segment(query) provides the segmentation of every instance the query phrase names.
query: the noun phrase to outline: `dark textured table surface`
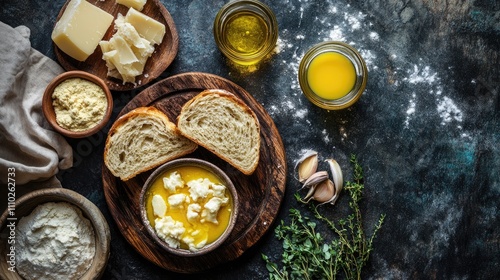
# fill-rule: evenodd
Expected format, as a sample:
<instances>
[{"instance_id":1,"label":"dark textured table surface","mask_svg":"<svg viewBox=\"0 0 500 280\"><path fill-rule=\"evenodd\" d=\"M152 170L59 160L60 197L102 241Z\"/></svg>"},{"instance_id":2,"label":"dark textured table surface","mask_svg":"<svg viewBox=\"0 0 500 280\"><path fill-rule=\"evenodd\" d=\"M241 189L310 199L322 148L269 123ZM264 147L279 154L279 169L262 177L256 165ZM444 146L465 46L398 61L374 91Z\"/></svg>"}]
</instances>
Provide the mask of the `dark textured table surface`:
<instances>
[{"instance_id":1,"label":"dark textured table surface","mask_svg":"<svg viewBox=\"0 0 500 280\"><path fill-rule=\"evenodd\" d=\"M251 71L238 69L228 64L216 47L212 33L212 24L218 10L226 1L215 0L163 1L176 23L180 39L179 52L173 63L157 80L179 73L194 71L208 72L230 79L244 88L261 103L273 119L283 139L288 163L287 190L277 220L287 219L289 208L308 210L292 198L300 185L293 177L293 165L304 149L318 150L322 158L333 157L342 165L346 179L352 178L352 171L348 160L351 153L356 154L365 170L365 189L362 209L368 231L382 213L387 214L386 220L375 241L371 258L363 273L364 279L500 279L500 219L498 214L500 195L500 2L495 0L414 0L408 1L392 0L336 1L290 0L264 1L276 14L279 24L279 39L277 51L270 60ZM83 194L101 209L112 229L111 254L103 279L265 279L267 275L261 252L277 262L281 253L281 244L270 231L239 259L198 275L179 275L158 268L139 255L121 235L107 207L103 194L101 175L103 145L108 127L103 132L89 138L69 141L74 150L74 167L60 176L63 186ZM351 108L340 111L328 111L315 107L302 95L297 78L298 65L302 56L312 45L326 40L341 40L357 48L367 62L369 73L368 85L362 98ZM31 29L32 47L55 60L50 34L57 15L65 1L12 1L0 0L0 20L12 26L25 25ZM114 94L115 106L113 118L139 90ZM323 212L342 213L347 211L348 196L344 194L334 208L323 208Z\"/></svg>"}]
</instances>

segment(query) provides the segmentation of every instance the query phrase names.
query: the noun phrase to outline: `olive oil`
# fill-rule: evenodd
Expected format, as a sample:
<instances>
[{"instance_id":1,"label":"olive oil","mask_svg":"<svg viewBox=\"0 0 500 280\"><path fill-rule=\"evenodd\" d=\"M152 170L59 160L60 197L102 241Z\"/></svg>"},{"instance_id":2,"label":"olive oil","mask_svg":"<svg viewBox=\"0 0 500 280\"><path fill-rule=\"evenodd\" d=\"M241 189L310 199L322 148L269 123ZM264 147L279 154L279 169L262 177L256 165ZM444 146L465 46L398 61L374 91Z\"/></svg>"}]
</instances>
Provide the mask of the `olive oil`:
<instances>
[{"instance_id":1,"label":"olive oil","mask_svg":"<svg viewBox=\"0 0 500 280\"><path fill-rule=\"evenodd\" d=\"M216 17L214 23L214 38L220 51L228 58L237 64L244 65L252 65L257 63L270 54L276 46L278 35L278 30L276 18L274 14L269 7L257 0L236 0L228 3L221 8Z\"/></svg>"},{"instance_id":2,"label":"olive oil","mask_svg":"<svg viewBox=\"0 0 500 280\"><path fill-rule=\"evenodd\" d=\"M250 55L255 53L262 49L266 44L268 30L264 20L260 17L254 14L244 12L236 14L229 19L228 20L227 25L224 29L223 37L227 41L229 46L236 52L242 55Z\"/></svg>"}]
</instances>

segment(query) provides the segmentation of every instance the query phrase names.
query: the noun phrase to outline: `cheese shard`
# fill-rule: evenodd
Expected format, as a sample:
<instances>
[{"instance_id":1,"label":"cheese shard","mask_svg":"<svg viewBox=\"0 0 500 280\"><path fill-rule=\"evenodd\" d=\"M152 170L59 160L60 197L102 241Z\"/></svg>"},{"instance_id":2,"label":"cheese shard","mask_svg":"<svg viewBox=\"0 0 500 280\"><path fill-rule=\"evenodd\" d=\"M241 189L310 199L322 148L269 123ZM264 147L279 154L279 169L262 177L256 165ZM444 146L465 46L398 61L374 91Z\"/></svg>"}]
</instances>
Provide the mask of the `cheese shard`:
<instances>
[{"instance_id":1,"label":"cheese shard","mask_svg":"<svg viewBox=\"0 0 500 280\"><path fill-rule=\"evenodd\" d=\"M124 38L118 35L114 35L109 41L110 44L118 51L119 63L123 65L124 64L131 64L139 61L130 47L127 43Z\"/></svg>"},{"instance_id":2,"label":"cheese shard","mask_svg":"<svg viewBox=\"0 0 500 280\"><path fill-rule=\"evenodd\" d=\"M85 61L95 50L97 46L114 20L113 16L96 6L84 0L71 0L68 4L62 16L56 24L52 33L51 37L54 42L62 51L78 61Z\"/></svg>"},{"instance_id":3,"label":"cheese shard","mask_svg":"<svg viewBox=\"0 0 500 280\"><path fill-rule=\"evenodd\" d=\"M162 195L154 195L152 199L152 204L154 215L158 217L162 218L165 216L167 209L167 208L166 204L164 200L161 196Z\"/></svg>"},{"instance_id":4,"label":"cheese shard","mask_svg":"<svg viewBox=\"0 0 500 280\"><path fill-rule=\"evenodd\" d=\"M101 41L100 44L103 54L103 58L106 62L108 70L107 76L113 77L122 80L124 84L128 82L136 84L134 79L143 73L147 61L153 53L155 49L155 44L161 43L165 34L165 26L159 22L131 8L130 7L126 17L119 13L115 21L115 32L109 41ZM175 192L176 185L169 190ZM168 190L170 186L165 186Z\"/></svg>"},{"instance_id":5,"label":"cheese shard","mask_svg":"<svg viewBox=\"0 0 500 280\"><path fill-rule=\"evenodd\" d=\"M150 17L138 11L131 7L125 16L125 21L133 25L139 34L147 40L155 44L160 44L163 40L163 38L166 32L165 25Z\"/></svg>"},{"instance_id":6,"label":"cheese shard","mask_svg":"<svg viewBox=\"0 0 500 280\"><path fill-rule=\"evenodd\" d=\"M133 8L139 11L143 11L142 10L147 1L145 0L116 0L116 3L121 4L130 8Z\"/></svg>"}]
</instances>

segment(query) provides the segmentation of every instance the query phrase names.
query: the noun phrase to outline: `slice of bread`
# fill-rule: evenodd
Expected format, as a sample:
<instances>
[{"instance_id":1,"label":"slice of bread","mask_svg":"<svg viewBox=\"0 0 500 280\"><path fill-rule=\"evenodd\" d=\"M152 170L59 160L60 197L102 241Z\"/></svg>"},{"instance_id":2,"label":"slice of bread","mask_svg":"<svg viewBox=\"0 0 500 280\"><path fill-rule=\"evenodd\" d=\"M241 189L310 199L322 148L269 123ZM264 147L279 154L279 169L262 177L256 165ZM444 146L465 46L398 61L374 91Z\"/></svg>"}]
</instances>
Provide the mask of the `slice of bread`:
<instances>
[{"instance_id":1,"label":"slice of bread","mask_svg":"<svg viewBox=\"0 0 500 280\"><path fill-rule=\"evenodd\" d=\"M121 180L126 181L141 173L158 166L168 161L182 156L192 152L197 148L197 144L182 136L178 131L174 123L172 123L164 113L153 107L140 107L129 112L118 119L113 125L109 131L105 146L104 155L104 162L113 175L120 178Z\"/></svg>"},{"instance_id":2,"label":"slice of bread","mask_svg":"<svg viewBox=\"0 0 500 280\"><path fill-rule=\"evenodd\" d=\"M180 132L186 137L207 149L236 168L246 175L252 174L255 170L258 164L260 153L260 127L259 122L254 112L241 100L233 94L224 90L216 89L210 89L202 92L189 101L183 106L180 114L177 119L177 126Z\"/></svg>"}]
</instances>

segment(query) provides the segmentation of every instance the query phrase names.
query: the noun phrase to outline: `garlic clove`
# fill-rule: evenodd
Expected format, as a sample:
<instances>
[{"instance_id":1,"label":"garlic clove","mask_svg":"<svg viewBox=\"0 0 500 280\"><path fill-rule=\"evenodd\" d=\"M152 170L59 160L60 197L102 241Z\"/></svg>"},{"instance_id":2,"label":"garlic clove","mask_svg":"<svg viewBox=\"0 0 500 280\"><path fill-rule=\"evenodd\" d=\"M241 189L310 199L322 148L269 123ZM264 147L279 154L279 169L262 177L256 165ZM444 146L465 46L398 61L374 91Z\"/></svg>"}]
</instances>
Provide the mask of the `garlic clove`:
<instances>
[{"instance_id":1,"label":"garlic clove","mask_svg":"<svg viewBox=\"0 0 500 280\"><path fill-rule=\"evenodd\" d=\"M326 203L331 200L331 198L335 196L335 190L334 183L330 180L326 180L316 186L314 192L313 199L321 203Z\"/></svg>"},{"instance_id":2,"label":"garlic clove","mask_svg":"<svg viewBox=\"0 0 500 280\"><path fill-rule=\"evenodd\" d=\"M315 151L311 150L307 150L304 154L297 162L294 169L297 170L299 183L300 182L302 183L306 180L313 174L317 171L318 163L318 153Z\"/></svg>"},{"instance_id":3,"label":"garlic clove","mask_svg":"<svg viewBox=\"0 0 500 280\"><path fill-rule=\"evenodd\" d=\"M329 203L333 205L334 205L338 198L343 188L343 176L342 171L338 162L332 159L328 159L325 161L327 161L330 167L332 175L332 178L335 190L334 194L329 200L324 202L323 204L325 203Z\"/></svg>"},{"instance_id":4,"label":"garlic clove","mask_svg":"<svg viewBox=\"0 0 500 280\"><path fill-rule=\"evenodd\" d=\"M318 156L316 152L314 152L307 157L299 164L298 169L299 180L300 182L304 182L306 180L313 174L317 171L318 163Z\"/></svg>"},{"instance_id":5,"label":"garlic clove","mask_svg":"<svg viewBox=\"0 0 500 280\"><path fill-rule=\"evenodd\" d=\"M335 193L329 200L325 201L322 203L320 204L325 204L330 203L332 205L336 204L335 203L339 197L340 192L338 192L335 190L334 191ZM334 188L335 189L335 185Z\"/></svg>"},{"instance_id":6,"label":"garlic clove","mask_svg":"<svg viewBox=\"0 0 500 280\"><path fill-rule=\"evenodd\" d=\"M302 189L306 187L310 187L318 184L328 179L328 172L324 171L318 171L311 175L303 184Z\"/></svg>"},{"instance_id":7,"label":"garlic clove","mask_svg":"<svg viewBox=\"0 0 500 280\"><path fill-rule=\"evenodd\" d=\"M308 202L312 199L315 192L315 190L317 186L318 185L314 185L312 186L311 186L308 192L304 198L304 201Z\"/></svg>"},{"instance_id":8,"label":"garlic clove","mask_svg":"<svg viewBox=\"0 0 500 280\"><path fill-rule=\"evenodd\" d=\"M343 176L342 171L338 162L333 159L328 159L325 161L329 164L332 176L332 180L334 184L336 189L336 193L338 193L342 190L343 186Z\"/></svg>"}]
</instances>

